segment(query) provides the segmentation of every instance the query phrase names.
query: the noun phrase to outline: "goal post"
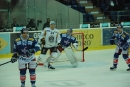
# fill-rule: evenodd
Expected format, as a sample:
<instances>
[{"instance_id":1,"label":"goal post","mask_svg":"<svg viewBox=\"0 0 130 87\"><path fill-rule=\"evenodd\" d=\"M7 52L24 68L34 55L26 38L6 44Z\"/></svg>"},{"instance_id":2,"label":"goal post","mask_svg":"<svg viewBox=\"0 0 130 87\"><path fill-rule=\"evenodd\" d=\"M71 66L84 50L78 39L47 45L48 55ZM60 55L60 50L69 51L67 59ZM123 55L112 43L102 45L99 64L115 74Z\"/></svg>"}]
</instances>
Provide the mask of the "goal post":
<instances>
[{"instance_id":1,"label":"goal post","mask_svg":"<svg viewBox=\"0 0 130 87\"><path fill-rule=\"evenodd\" d=\"M80 50L84 49L84 33L78 32L74 32L73 35L76 39L78 42L78 49ZM81 61L84 62L85 60L84 55L84 51L80 51L81 53L80 52ZM79 51L74 51L77 52ZM80 59L80 58L79 57L79 59Z\"/></svg>"}]
</instances>

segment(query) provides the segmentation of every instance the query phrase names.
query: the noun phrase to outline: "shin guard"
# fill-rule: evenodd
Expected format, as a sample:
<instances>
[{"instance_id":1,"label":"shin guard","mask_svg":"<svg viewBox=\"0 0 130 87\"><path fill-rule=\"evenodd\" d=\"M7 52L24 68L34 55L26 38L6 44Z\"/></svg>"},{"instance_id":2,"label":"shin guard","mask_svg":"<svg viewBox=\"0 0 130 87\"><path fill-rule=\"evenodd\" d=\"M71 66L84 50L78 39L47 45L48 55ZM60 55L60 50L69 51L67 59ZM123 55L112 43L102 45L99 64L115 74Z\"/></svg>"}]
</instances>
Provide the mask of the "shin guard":
<instances>
[{"instance_id":1,"label":"shin guard","mask_svg":"<svg viewBox=\"0 0 130 87\"><path fill-rule=\"evenodd\" d=\"M30 81L31 83L35 83L36 79L35 69L29 69L30 77Z\"/></svg>"}]
</instances>

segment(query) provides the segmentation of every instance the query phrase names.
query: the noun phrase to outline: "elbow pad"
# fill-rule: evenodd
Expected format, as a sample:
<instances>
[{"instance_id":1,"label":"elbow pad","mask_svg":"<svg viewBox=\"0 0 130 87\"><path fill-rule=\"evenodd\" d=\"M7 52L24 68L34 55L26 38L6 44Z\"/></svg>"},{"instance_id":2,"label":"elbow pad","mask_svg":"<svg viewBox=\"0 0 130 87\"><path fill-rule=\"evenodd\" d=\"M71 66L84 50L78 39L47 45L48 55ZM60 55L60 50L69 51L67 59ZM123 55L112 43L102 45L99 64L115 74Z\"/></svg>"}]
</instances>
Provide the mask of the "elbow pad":
<instances>
[{"instance_id":1,"label":"elbow pad","mask_svg":"<svg viewBox=\"0 0 130 87\"><path fill-rule=\"evenodd\" d=\"M130 47L130 39L128 39L127 42Z\"/></svg>"}]
</instances>

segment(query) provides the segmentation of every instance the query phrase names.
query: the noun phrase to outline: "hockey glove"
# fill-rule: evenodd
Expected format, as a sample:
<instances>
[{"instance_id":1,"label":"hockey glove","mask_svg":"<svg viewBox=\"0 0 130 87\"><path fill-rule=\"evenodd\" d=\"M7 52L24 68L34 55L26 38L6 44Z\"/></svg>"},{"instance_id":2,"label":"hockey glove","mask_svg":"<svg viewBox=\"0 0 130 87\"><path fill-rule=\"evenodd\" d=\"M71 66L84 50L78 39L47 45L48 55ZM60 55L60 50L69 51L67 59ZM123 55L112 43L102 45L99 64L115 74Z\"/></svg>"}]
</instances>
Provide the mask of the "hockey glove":
<instances>
[{"instance_id":1,"label":"hockey glove","mask_svg":"<svg viewBox=\"0 0 130 87\"><path fill-rule=\"evenodd\" d=\"M29 49L26 54L27 56L28 57L35 53L36 52L35 49Z\"/></svg>"},{"instance_id":2,"label":"hockey glove","mask_svg":"<svg viewBox=\"0 0 130 87\"><path fill-rule=\"evenodd\" d=\"M45 44L45 38L42 38L41 40L42 44Z\"/></svg>"},{"instance_id":3,"label":"hockey glove","mask_svg":"<svg viewBox=\"0 0 130 87\"><path fill-rule=\"evenodd\" d=\"M14 53L11 59L12 64L13 63L17 61L18 56L15 52L15 55Z\"/></svg>"},{"instance_id":4,"label":"hockey glove","mask_svg":"<svg viewBox=\"0 0 130 87\"><path fill-rule=\"evenodd\" d=\"M127 51L126 50L129 48L129 44L127 42L125 45L124 43L123 50Z\"/></svg>"},{"instance_id":5,"label":"hockey glove","mask_svg":"<svg viewBox=\"0 0 130 87\"><path fill-rule=\"evenodd\" d=\"M110 39L110 44L113 45L115 44L114 39Z\"/></svg>"}]
</instances>

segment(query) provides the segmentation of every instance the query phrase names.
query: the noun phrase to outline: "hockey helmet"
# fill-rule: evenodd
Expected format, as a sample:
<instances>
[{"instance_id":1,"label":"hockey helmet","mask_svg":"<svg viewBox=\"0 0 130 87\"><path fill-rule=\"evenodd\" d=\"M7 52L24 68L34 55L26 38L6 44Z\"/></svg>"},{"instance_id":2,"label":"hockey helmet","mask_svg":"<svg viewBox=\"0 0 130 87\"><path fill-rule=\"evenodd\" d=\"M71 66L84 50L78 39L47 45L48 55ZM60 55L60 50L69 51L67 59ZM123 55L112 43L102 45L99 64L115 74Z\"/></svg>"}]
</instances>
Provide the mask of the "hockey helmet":
<instances>
[{"instance_id":1,"label":"hockey helmet","mask_svg":"<svg viewBox=\"0 0 130 87\"><path fill-rule=\"evenodd\" d=\"M70 28L68 29L66 34L71 35L72 35L73 31L73 30L74 29Z\"/></svg>"},{"instance_id":2,"label":"hockey helmet","mask_svg":"<svg viewBox=\"0 0 130 87\"><path fill-rule=\"evenodd\" d=\"M57 24L53 21L51 21L50 24L55 24L53 25Z\"/></svg>"},{"instance_id":3,"label":"hockey helmet","mask_svg":"<svg viewBox=\"0 0 130 87\"><path fill-rule=\"evenodd\" d=\"M21 34L28 33L28 29L27 28L23 28L21 31Z\"/></svg>"},{"instance_id":4,"label":"hockey helmet","mask_svg":"<svg viewBox=\"0 0 130 87\"><path fill-rule=\"evenodd\" d=\"M124 27L120 24L118 24L117 28L122 28Z\"/></svg>"}]
</instances>

